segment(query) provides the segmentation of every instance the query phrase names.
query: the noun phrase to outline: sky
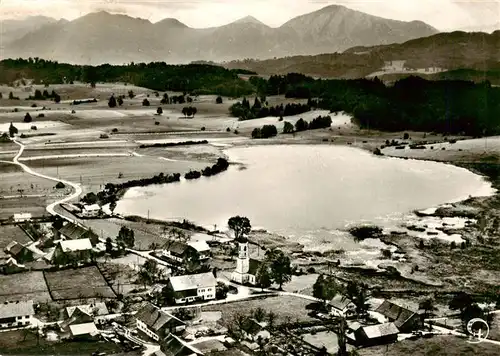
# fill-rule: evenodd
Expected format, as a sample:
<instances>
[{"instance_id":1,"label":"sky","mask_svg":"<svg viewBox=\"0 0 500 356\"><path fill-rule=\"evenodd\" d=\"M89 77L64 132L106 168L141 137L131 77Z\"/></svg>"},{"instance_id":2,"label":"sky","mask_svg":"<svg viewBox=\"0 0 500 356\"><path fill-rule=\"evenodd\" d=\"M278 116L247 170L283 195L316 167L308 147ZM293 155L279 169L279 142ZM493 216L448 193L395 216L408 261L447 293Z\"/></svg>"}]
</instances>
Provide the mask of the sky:
<instances>
[{"instance_id":1,"label":"sky","mask_svg":"<svg viewBox=\"0 0 500 356\"><path fill-rule=\"evenodd\" d=\"M133 17L140 17L155 22L168 17L176 18L191 27L199 28L223 25L248 15L253 16L271 27L277 27L296 16L317 10L328 5L337 4L378 16L406 21L421 20L443 31L457 29L470 29L479 30L500 23L500 0L343 0L337 1L305 0L139 0L0 0L0 19L13 18L22 18L27 16L40 15L71 20L89 13L102 10L114 13L126 14Z\"/></svg>"}]
</instances>

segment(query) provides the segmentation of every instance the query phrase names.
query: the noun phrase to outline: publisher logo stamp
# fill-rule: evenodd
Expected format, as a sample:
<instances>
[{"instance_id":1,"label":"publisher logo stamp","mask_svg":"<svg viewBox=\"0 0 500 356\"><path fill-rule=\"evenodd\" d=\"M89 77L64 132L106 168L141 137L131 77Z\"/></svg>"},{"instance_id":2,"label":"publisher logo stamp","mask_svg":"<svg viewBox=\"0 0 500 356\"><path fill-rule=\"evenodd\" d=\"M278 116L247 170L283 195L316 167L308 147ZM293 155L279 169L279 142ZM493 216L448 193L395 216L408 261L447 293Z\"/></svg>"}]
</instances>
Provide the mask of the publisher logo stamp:
<instances>
[{"instance_id":1,"label":"publisher logo stamp","mask_svg":"<svg viewBox=\"0 0 500 356\"><path fill-rule=\"evenodd\" d=\"M486 321L480 318L474 318L469 321L467 325L467 330L471 337L468 341L470 343L479 343L483 341L488 338L489 332L489 327Z\"/></svg>"}]
</instances>

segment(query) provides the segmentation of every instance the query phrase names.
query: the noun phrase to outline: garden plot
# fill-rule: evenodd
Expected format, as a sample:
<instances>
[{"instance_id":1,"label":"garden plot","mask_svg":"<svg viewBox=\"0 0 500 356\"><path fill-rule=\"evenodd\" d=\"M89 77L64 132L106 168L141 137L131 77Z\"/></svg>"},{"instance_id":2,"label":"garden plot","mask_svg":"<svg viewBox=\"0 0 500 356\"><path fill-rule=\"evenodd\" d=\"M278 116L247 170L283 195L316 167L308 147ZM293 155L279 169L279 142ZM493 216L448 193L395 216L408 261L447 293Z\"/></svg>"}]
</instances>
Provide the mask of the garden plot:
<instances>
[{"instance_id":1,"label":"garden plot","mask_svg":"<svg viewBox=\"0 0 500 356\"><path fill-rule=\"evenodd\" d=\"M42 272L38 271L21 273L9 275L0 275L0 303L7 301L23 301L32 300L36 303L51 301L51 298Z\"/></svg>"},{"instance_id":2,"label":"garden plot","mask_svg":"<svg viewBox=\"0 0 500 356\"><path fill-rule=\"evenodd\" d=\"M45 276L49 290L54 300L86 299L91 298L116 298L115 294L109 286L96 266L77 269L71 269L54 272L45 272Z\"/></svg>"}]
</instances>

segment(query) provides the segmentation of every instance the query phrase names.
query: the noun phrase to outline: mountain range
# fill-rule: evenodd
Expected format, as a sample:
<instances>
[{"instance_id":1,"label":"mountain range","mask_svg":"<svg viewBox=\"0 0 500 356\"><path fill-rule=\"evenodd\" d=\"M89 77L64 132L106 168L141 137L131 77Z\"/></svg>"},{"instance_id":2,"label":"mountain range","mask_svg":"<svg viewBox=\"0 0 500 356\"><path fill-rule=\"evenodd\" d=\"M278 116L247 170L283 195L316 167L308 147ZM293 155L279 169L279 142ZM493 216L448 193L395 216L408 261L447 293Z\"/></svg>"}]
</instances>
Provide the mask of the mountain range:
<instances>
[{"instance_id":1,"label":"mountain range","mask_svg":"<svg viewBox=\"0 0 500 356\"><path fill-rule=\"evenodd\" d=\"M192 28L171 17L152 24L149 20L102 12L92 13L71 21L44 18L30 19L3 23L1 58L37 57L79 64L90 64L162 61L169 63L185 63L198 60L221 61L249 58L261 59L297 55L309 55L340 52L355 46L370 46L404 42L408 40L432 35L438 33L436 29L420 21L404 22L374 16L337 5L331 5L314 12L296 17L277 28L272 28L252 17L247 17L223 26L202 29Z\"/></svg>"}]
</instances>

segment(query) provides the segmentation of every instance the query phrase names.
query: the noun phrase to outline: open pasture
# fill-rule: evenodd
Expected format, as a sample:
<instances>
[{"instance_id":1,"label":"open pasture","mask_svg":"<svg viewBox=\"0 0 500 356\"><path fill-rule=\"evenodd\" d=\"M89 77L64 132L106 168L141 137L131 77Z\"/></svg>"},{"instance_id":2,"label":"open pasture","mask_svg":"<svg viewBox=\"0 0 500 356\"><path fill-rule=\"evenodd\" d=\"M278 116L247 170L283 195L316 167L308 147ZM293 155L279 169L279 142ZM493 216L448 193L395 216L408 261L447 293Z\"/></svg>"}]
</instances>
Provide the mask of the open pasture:
<instances>
[{"instance_id":1,"label":"open pasture","mask_svg":"<svg viewBox=\"0 0 500 356\"><path fill-rule=\"evenodd\" d=\"M77 269L70 269L53 272L45 272L45 276L49 290L54 300L86 299L91 298L115 298L116 296L112 289L108 285L97 267L93 266Z\"/></svg>"},{"instance_id":2,"label":"open pasture","mask_svg":"<svg viewBox=\"0 0 500 356\"><path fill-rule=\"evenodd\" d=\"M6 275L0 275L0 303L7 301L14 301L21 300L19 301L33 300L35 303L51 301L51 298L42 272L38 271L29 272Z\"/></svg>"}]
</instances>

